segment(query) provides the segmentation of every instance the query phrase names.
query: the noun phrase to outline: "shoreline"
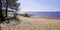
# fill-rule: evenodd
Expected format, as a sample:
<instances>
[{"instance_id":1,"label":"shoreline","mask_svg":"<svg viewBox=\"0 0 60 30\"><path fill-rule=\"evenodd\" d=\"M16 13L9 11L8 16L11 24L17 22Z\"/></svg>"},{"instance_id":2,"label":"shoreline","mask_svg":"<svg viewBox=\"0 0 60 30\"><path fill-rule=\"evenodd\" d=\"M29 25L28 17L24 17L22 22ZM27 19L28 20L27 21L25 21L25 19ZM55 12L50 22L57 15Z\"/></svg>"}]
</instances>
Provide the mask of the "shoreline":
<instances>
[{"instance_id":1,"label":"shoreline","mask_svg":"<svg viewBox=\"0 0 60 30\"><path fill-rule=\"evenodd\" d=\"M60 18L56 18L50 17L43 17L33 16L29 16L32 18L41 18L52 19L60 19Z\"/></svg>"}]
</instances>

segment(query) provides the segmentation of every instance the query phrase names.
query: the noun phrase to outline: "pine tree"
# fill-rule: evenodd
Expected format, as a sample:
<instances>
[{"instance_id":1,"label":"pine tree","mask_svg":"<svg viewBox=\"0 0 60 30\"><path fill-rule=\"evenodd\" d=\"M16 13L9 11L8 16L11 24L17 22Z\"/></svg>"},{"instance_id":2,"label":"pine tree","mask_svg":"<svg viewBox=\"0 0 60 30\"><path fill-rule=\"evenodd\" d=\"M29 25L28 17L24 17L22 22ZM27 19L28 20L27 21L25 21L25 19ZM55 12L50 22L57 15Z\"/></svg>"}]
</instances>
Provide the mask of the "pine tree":
<instances>
[{"instance_id":1,"label":"pine tree","mask_svg":"<svg viewBox=\"0 0 60 30\"><path fill-rule=\"evenodd\" d=\"M7 0L6 3L7 1L6 6L7 4L6 9L6 11L8 7L12 9L15 9L17 12L18 6L21 4L19 3L15 2L19 0ZM16 15L15 13L14 18ZM7 14L7 10L6 13ZM7 17L7 15L5 16Z\"/></svg>"}]
</instances>

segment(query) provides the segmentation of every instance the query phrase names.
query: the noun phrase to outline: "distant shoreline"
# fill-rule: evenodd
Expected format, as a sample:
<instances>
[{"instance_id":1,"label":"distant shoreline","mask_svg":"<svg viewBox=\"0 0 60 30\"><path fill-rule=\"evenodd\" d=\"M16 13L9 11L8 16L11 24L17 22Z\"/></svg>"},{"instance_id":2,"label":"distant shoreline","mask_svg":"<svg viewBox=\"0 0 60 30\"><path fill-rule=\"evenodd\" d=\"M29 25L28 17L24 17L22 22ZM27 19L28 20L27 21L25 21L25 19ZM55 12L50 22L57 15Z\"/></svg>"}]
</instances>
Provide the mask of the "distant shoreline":
<instances>
[{"instance_id":1,"label":"distant shoreline","mask_svg":"<svg viewBox=\"0 0 60 30\"><path fill-rule=\"evenodd\" d=\"M60 19L60 18L56 18L55 16L55 18L51 17L41 17L35 16L31 16L29 17L36 18L43 18L54 19Z\"/></svg>"},{"instance_id":2,"label":"distant shoreline","mask_svg":"<svg viewBox=\"0 0 60 30\"><path fill-rule=\"evenodd\" d=\"M59 20L60 16L60 12L31 12L27 14L30 16L37 17L48 18L58 18Z\"/></svg>"}]
</instances>

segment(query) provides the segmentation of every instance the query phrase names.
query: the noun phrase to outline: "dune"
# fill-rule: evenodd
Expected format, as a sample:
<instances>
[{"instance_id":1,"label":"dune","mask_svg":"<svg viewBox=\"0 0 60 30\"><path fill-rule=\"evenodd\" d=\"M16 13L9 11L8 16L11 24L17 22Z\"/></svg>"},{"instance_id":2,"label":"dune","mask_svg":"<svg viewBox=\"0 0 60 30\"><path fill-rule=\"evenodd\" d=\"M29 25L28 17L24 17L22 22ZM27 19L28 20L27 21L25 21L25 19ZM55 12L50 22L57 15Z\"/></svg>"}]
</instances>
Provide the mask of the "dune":
<instances>
[{"instance_id":1,"label":"dune","mask_svg":"<svg viewBox=\"0 0 60 30\"><path fill-rule=\"evenodd\" d=\"M8 24L4 23L3 25L3 22L0 26L1 27L3 28L0 28L2 30L60 30L60 19L56 19L48 18L42 18L32 17L28 18L30 17L17 16L17 17L20 21L20 23L16 25L13 25L13 23Z\"/></svg>"}]
</instances>

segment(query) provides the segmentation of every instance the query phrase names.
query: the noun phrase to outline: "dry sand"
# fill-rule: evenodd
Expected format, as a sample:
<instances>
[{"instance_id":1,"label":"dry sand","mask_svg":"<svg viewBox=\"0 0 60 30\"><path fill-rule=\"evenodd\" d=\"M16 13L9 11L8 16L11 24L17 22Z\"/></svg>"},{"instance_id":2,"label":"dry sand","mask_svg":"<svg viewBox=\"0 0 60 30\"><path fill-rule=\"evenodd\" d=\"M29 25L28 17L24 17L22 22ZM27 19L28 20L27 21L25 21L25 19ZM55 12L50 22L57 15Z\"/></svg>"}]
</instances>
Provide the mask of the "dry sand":
<instances>
[{"instance_id":1,"label":"dry sand","mask_svg":"<svg viewBox=\"0 0 60 30\"><path fill-rule=\"evenodd\" d=\"M17 16L17 17L20 21L20 23L16 25L11 24L13 23L7 24L5 23L0 25L2 27L1 30L60 30L60 20L59 19L55 19L43 18L35 18L37 17L33 18L35 17L29 17L31 18L21 16Z\"/></svg>"}]
</instances>

